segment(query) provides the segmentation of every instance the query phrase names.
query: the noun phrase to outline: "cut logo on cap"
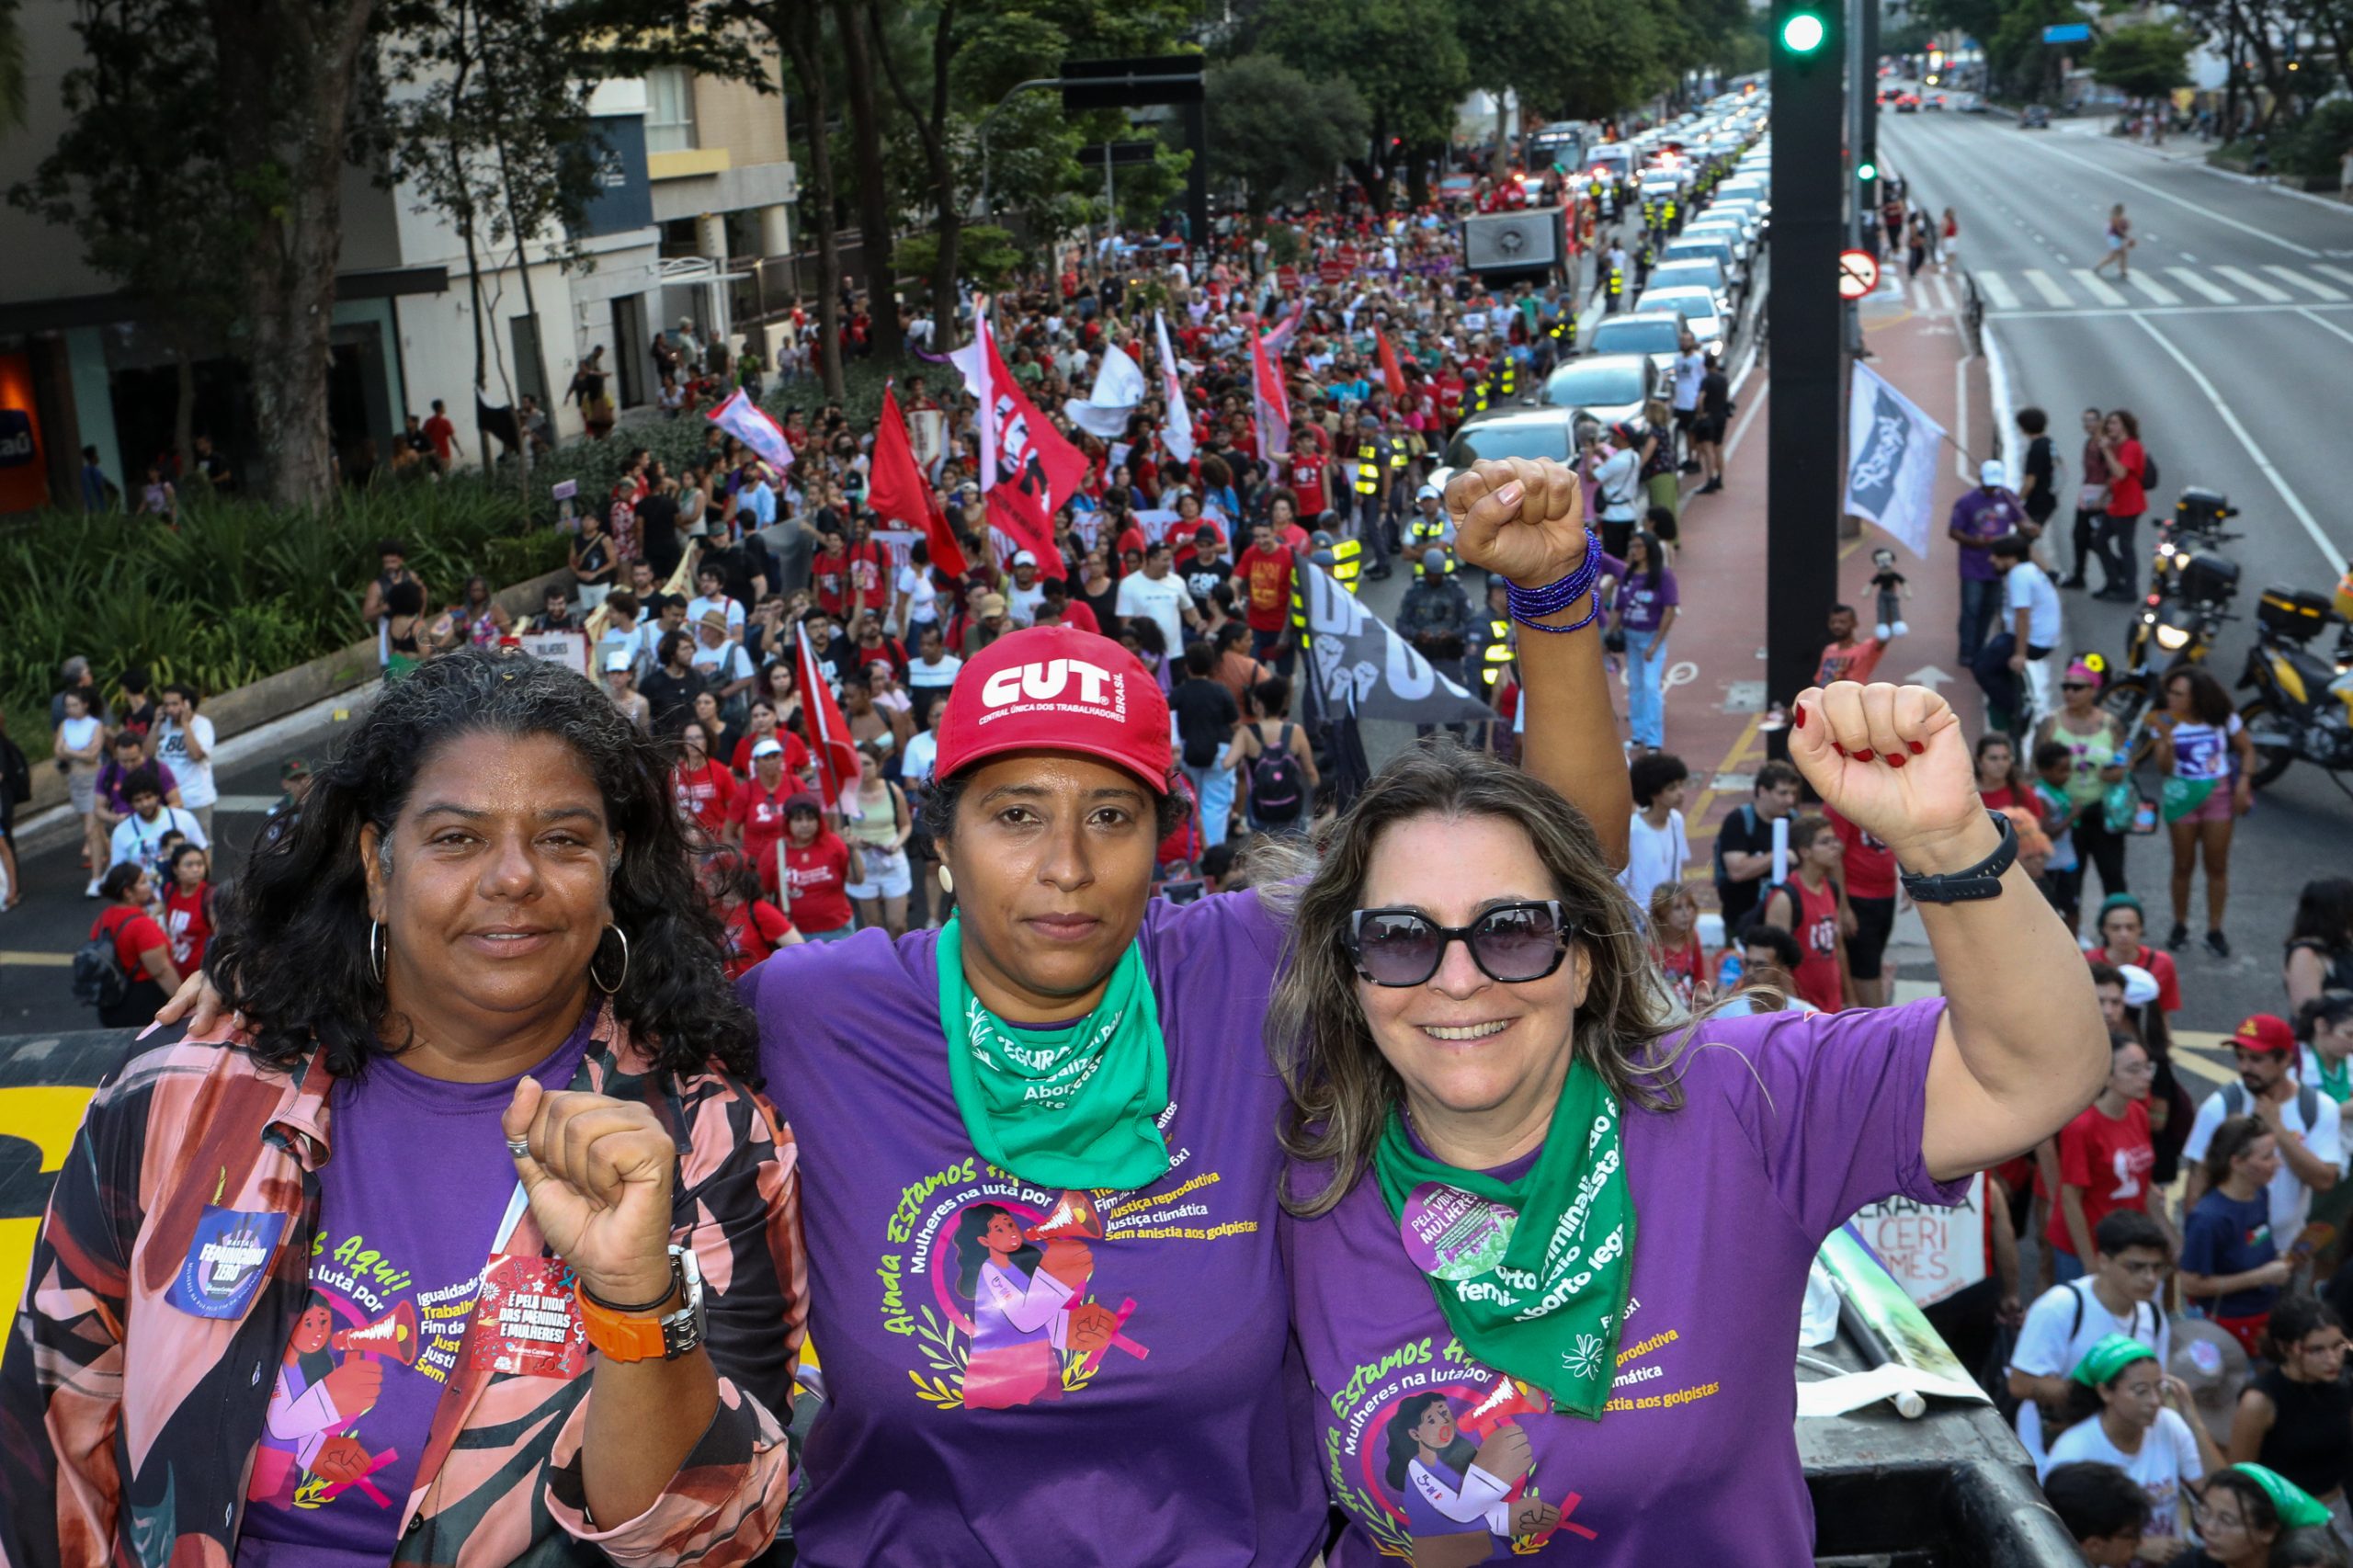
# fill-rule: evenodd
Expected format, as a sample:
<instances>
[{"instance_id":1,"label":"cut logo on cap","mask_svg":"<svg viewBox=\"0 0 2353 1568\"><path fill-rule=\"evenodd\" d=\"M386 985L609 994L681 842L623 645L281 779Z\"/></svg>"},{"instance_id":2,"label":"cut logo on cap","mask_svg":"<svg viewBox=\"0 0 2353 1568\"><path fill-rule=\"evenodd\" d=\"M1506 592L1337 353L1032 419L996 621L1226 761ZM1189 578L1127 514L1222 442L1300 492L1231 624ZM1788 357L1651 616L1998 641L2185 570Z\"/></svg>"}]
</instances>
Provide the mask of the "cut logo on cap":
<instances>
[{"instance_id":1,"label":"cut logo on cap","mask_svg":"<svg viewBox=\"0 0 2353 1568\"><path fill-rule=\"evenodd\" d=\"M984 710L978 721L983 724L1017 714L1044 712L1067 713L1124 723L1128 710L1125 680L1120 675L1084 659L1061 657L1005 667L991 674L980 690Z\"/></svg>"}]
</instances>

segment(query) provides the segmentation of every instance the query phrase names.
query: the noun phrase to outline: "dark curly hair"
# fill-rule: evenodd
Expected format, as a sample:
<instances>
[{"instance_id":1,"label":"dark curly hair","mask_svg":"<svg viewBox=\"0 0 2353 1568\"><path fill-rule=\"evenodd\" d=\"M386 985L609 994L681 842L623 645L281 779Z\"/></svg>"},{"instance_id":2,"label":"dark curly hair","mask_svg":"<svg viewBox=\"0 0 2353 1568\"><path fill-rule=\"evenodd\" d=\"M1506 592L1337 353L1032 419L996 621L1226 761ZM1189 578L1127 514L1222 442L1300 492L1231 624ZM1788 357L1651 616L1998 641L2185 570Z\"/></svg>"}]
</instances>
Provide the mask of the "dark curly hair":
<instances>
[{"instance_id":1,"label":"dark curly hair","mask_svg":"<svg viewBox=\"0 0 2353 1568\"><path fill-rule=\"evenodd\" d=\"M316 779L288 829L259 845L222 903L219 934L207 951L205 971L223 1000L254 1024L254 1052L267 1063L290 1069L321 1046L329 1073L357 1078L371 1055L392 1049L374 1038L385 994L372 973L360 831L370 823L388 838L425 762L438 745L466 733L555 736L570 746L597 782L609 828L622 847L608 888L613 920L628 936L632 957L613 1001L617 1015L666 1073L685 1075L713 1062L756 1085L755 1021L723 975L721 927L701 893L671 790L665 746L641 734L602 692L573 672L539 661L464 649L431 660L383 693Z\"/></svg>"}]
</instances>

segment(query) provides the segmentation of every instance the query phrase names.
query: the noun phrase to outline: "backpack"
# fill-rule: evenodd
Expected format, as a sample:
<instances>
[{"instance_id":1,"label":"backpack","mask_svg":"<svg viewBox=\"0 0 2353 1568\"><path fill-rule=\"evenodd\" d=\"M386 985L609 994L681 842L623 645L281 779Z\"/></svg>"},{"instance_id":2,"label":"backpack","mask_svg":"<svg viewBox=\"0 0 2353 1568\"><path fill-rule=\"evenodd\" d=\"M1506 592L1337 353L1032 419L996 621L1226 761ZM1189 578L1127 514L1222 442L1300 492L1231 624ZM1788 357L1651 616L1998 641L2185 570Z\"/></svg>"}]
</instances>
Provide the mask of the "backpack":
<instances>
[{"instance_id":1,"label":"backpack","mask_svg":"<svg viewBox=\"0 0 2353 1568\"><path fill-rule=\"evenodd\" d=\"M2006 1421L2015 1427L2017 1413L2022 1402L2008 1392L2006 1372L2009 1351L2004 1351L1999 1368L1988 1367L1995 1380L1990 1390L1996 1408ZM2072 1314L2066 1342L2071 1345L2082 1327L2089 1280L2080 1278L2065 1284L2071 1298ZM2164 1322L2154 1303L2133 1304L2130 1336L2138 1342L2142 1337L2143 1306L2149 1306L2150 1322L2148 1343L2154 1349ZM2044 1435L2046 1448L2057 1433L2047 1428Z\"/></svg>"},{"instance_id":2,"label":"backpack","mask_svg":"<svg viewBox=\"0 0 2353 1568\"><path fill-rule=\"evenodd\" d=\"M104 1011L119 1006L129 999L132 981L119 961L114 937L123 922L102 917L97 931L74 953L72 967L73 994L78 1003Z\"/></svg>"},{"instance_id":3,"label":"backpack","mask_svg":"<svg viewBox=\"0 0 2353 1568\"><path fill-rule=\"evenodd\" d=\"M2145 448L2141 477L2141 482L2144 489L2154 489L2159 483L2159 469L2153 456L2149 455Z\"/></svg>"},{"instance_id":4,"label":"backpack","mask_svg":"<svg viewBox=\"0 0 2353 1568\"><path fill-rule=\"evenodd\" d=\"M2248 1114L2247 1092L2244 1084L2236 1081L2222 1085L2222 1096L2225 1116L2234 1118ZM2300 1084L2296 1101L2297 1108L2306 1130L2315 1126L2320 1092L2313 1085Z\"/></svg>"},{"instance_id":5,"label":"backpack","mask_svg":"<svg viewBox=\"0 0 2353 1568\"><path fill-rule=\"evenodd\" d=\"M1304 810L1306 793L1303 772L1289 748L1295 726L1285 722L1275 747L1264 748L1252 765L1249 781L1251 811L1258 820L1273 824L1296 821Z\"/></svg>"}]
</instances>

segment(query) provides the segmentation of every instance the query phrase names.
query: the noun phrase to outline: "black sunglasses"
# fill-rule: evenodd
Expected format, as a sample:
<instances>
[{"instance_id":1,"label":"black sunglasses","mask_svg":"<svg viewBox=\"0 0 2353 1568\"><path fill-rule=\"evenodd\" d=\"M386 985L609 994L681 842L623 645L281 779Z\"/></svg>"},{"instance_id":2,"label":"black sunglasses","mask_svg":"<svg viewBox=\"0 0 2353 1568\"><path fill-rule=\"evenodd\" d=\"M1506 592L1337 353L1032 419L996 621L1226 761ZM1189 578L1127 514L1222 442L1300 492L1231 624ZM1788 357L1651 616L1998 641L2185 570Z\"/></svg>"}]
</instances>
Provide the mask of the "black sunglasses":
<instances>
[{"instance_id":1,"label":"black sunglasses","mask_svg":"<svg viewBox=\"0 0 2353 1568\"><path fill-rule=\"evenodd\" d=\"M1374 984L1395 989L1423 984L1437 973L1449 943L1461 939L1480 971L1500 983L1520 983L1542 979L1556 971L1567 952L1572 933L1556 900L1509 903L1486 910L1467 926L1445 927L1413 909L1388 908L1358 910L1352 914L1347 946L1359 974Z\"/></svg>"},{"instance_id":2,"label":"black sunglasses","mask_svg":"<svg viewBox=\"0 0 2353 1568\"><path fill-rule=\"evenodd\" d=\"M2072 691L2096 689L2089 683L2073 682L2063 682L2060 687L2063 691Z\"/></svg>"}]
</instances>

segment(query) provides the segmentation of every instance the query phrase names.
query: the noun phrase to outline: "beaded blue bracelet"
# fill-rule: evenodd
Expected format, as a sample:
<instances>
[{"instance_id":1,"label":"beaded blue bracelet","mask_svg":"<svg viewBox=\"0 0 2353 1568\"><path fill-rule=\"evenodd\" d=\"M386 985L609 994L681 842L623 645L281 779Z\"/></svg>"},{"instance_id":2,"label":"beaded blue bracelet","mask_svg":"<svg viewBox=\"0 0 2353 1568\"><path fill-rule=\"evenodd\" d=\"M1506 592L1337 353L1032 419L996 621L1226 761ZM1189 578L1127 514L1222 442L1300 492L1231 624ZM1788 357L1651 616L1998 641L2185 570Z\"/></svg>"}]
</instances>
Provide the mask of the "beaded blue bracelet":
<instances>
[{"instance_id":1,"label":"beaded blue bracelet","mask_svg":"<svg viewBox=\"0 0 2353 1568\"><path fill-rule=\"evenodd\" d=\"M1580 563L1565 577L1553 584L1535 589L1523 589L1514 584L1507 590L1507 609L1511 618L1541 631L1563 633L1583 629L1599 614L1599 599L1594 590L1602 572L1599 541L1589 525L1586 529L1586 549ZM1589 594L1594 594L1593 607L1586 616L1572 625L1556 627L1538 624L1540 619L1567 609Z\"/></svg>"}]
</instances>

